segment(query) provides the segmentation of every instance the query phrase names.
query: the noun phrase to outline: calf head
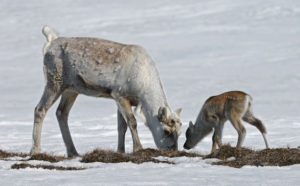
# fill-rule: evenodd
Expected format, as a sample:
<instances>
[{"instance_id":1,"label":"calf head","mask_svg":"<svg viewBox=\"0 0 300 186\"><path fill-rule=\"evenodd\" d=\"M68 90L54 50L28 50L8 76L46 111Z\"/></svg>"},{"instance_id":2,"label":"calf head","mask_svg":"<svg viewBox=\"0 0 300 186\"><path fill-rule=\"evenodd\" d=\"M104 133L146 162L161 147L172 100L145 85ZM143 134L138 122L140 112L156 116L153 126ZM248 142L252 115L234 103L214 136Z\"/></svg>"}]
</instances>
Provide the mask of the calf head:
<instances>
[{"instance_id":1,"label":"calf head","mask_svg":"<svg viewBox=\"0 0 300 186\"><path fill-rule=\"evenodd\" d=\"M184 144L184 148L186 149L190 149L194 147L200 140L199 135L196 129L196 128L195 124L194 126L191 120L189 123L189 126L186 131L186 140Z\"/></svg>"}]
</instances>

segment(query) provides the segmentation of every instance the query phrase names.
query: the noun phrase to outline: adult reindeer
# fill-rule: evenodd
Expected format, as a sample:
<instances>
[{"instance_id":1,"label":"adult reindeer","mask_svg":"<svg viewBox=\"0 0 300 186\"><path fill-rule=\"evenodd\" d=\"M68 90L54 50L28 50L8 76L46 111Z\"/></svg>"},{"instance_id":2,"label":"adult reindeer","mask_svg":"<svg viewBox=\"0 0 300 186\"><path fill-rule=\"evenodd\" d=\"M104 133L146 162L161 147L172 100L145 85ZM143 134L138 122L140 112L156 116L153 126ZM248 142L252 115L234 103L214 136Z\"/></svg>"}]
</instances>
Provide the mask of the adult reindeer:
<instances>
[{"instance_id":1,"label":"adult reindeer","mask_svg":"<svg viewBox=\"0 0 300 186\"><path fill-rule=\"evenodd\" d=\"M75 101L78 94L84 94L89 96L109 98L116 101L118 109L118 152L125 152L125 134L128 126L130 129L133 141L133 152L143 148L142 147L137 130L137 124L132 107L136 106L145 117L147 126L150 128L156 145L159 149L168 149L176 150L179 132L181 125L180 114L181 108L173 112L168 104L158 72L152 59L142 47L134 45L127 45L105 40L93 38L73 38L59 37L50 27L45 26L42 31L47 39L44 49L44 69L46 80L46 85L41 100L35 109L33 135L33 145L31 150L31 154L35 154L40 152L41 144L41 133L43 120L48 110L61 95L61 99L56 113L62 135L67 151L68 157L77 156L78 154L72 140L68 125L68 116L71 108Z\"/></svg>"}]
</instances>

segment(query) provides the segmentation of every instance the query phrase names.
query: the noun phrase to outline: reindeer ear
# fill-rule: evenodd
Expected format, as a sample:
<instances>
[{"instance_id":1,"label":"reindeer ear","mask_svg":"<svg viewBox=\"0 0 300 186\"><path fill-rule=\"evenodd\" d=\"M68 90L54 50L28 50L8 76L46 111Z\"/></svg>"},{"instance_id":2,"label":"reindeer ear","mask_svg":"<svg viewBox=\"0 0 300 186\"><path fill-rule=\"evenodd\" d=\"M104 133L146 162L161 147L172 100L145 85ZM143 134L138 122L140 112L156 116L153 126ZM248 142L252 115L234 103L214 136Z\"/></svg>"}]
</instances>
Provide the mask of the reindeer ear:
<instances>
[{"instance_id":1,"label":"reindeer ear","mask_svg":"<svg viewBox=\"0 0 300 186\"><path fill-rule=\"evenodd\" d=\"M182 108L179 108L175 110L175 112L179 118L181 116Z\"/></svg>"},{"instance_id":2,"label":"reindeer ear","mask_svg":"<svg viewBox=\"0 0 300 186\"><path fill-rule=\"evenodd\" d=\"M193 124L191 120L189 123L189 128L193 127Z\"/></svg>"},{"instance_id":3,"label":"reindeer ear","mask_svg":"<svg viewBox=\"0 0 300 186\"><path fill-rule=\"evenodd\" d=\"M160 107L158 111L158 117L159 121L161 121L162 122L167 120L168 115L168 111L166 107Z\"/></svg>"}]
</instances>

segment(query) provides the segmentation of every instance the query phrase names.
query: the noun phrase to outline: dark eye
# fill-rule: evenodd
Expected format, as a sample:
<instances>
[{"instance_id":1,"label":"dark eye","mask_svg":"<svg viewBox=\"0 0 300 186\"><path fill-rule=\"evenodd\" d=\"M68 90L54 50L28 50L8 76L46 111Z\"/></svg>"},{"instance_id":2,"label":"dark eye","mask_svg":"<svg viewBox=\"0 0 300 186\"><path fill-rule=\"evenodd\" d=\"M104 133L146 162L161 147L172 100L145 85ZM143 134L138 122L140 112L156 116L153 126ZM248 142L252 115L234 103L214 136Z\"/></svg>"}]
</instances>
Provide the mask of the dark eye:
<instances>
[{"instance_id":1,"label":"dark eye","mask_svg":"<svg viewBox=\"0 0 300 186\"><path fill-rule=\"evenodd\" d=\"M175 124L175 120L172 119L171 122L173 124Z\"/></svg>"}]
</instances>

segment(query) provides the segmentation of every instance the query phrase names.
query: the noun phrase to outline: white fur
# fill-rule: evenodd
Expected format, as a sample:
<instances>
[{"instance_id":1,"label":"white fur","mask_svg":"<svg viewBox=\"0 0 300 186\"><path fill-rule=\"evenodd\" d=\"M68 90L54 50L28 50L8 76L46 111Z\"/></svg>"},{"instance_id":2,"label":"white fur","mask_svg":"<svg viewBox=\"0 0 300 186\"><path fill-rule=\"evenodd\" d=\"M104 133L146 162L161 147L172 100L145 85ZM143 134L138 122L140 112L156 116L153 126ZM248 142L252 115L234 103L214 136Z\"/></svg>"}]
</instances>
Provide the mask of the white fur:
<instances>
[{"instance_id":1,"label":"white fur","mask_svg":"<svg viewBox=\"0 0 300 186\"><path fill-rule=\"evenodd\" d=\"M43 54L45 55L52 41L58 38L58 34L55 30L50 27L46 25L42 28L42 32L43 34L46 38L47 40L47 44L46 42L43 48Z\"/></svg>"}]
</instances>

